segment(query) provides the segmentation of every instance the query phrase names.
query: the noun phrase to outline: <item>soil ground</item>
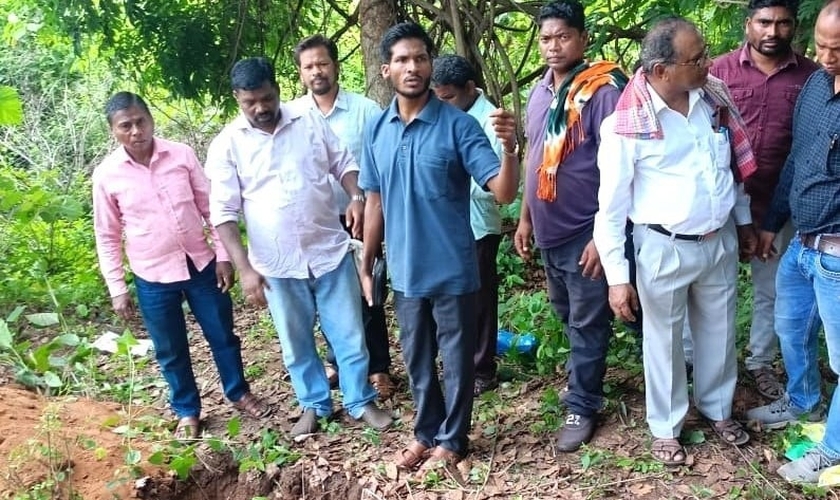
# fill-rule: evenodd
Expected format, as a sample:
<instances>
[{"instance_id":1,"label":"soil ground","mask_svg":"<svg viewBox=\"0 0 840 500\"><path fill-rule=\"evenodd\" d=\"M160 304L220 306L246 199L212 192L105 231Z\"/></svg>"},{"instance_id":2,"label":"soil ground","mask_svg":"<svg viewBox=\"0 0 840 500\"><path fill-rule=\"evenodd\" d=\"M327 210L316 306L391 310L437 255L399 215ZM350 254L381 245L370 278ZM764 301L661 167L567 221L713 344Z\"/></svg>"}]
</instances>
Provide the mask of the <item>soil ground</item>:
<instances>
[{"instance_id":1,"label":"soil ground","mask_svg":"<svg viewBox=\"0 0 840 500\"><path fill-rule=\"evenodd\" d=\"M148 458L166 442L169 430L160 425L173 422L166 405L166 392L153 361L134 374L143 404L131 408L111 402L76 398L45 398L22 389L0 375L0 499L29 491L30 498L71 498L96 499L127 498L249 500L256 497L283 499L568 499L613 498L629 499L750 498L805 499L818 494L837 499L837 491L817 492L790 487L773 474L781 462L776 452L779 434L752 433L752 442L739 450L720 441L693 410L684 426L692 442L686 467L663 469L648 453L650 441L644 419L643 379L627 369L639 361L628 359L625 366L610 366L607 376L608 400L596 438L579 452L555 456L551 431L562 414L550 397L565 386L564 373L539 378L508 364L505 371L507 383L476 401L470 456L455 469L439 471L421 481L397 471L388 460L410 439L413 408L396 340L392 340L393 369L399 392L385 404L400 420L395 428L382 433L368 431L340 412L340 394L334 392L338 416L323 432L296 444L286 438L298 411L266 312L242 307L237 314L237 329L243 339L243 351L253 390L274 404L275 415L261 422L242 417L239 441L264 442L266 428L279 432L281 444L301 456L293 465L268 466L265 473L240 473L229 452L213 452L206 439L195 447L197 462L183 482L165 468L149 464ZM204 436L226 436L230 419L239 414L224 401L210 354L195 325L191 323L194 369L202 391ZM737 389L734 411L737 416L761 401L748 381ZM60 492L36 497L38 485L59 473L68 478ZM103 353L100 364L107 369L114 359ZM138 338L145 336L139 323L132 326ZM131 426L143 427L144 432L131 436Z\"/></svg>"}]
</instances>

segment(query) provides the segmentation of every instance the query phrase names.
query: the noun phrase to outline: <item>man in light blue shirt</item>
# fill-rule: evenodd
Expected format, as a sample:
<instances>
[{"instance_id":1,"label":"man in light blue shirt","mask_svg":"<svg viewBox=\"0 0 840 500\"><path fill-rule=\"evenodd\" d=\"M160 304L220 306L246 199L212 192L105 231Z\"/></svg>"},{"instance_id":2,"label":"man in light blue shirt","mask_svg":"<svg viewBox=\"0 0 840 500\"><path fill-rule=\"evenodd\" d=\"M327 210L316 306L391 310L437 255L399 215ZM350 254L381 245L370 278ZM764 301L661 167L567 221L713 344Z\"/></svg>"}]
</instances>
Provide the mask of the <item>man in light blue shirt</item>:
<instances>
[{"instance_id":1,"label":"man in light blue shirt","mask_svg":"<svg viewBox=\"0 0 840 500\"><path fill-rule=\"evenodd\" d=\"M500 202L508 203L515 198L520 177L516 149L516 121L510 113L500 109L493 112L494 128L505 148L501 162L475 118L437 99L430 90L433 44L428 34L418 24L400 23L387 30L381 42L382 76L392 84L397 95L388 108L366 126L359 186L366 190L365 242L360 274L366 298L372 302L372 264L384 236L403 353L416 409L413 440L393 458L396 466L407 470L421 465L431 468L441 462L453 465L467 453L474 390L475 294L479 287L475 245L469 222L470 178L493 193ZM441 354L443 384L438 377L436 357Z\"/></svg>"},{"instance_id":2,"label":"man in light blue shirt","mask_svg":"<svg viewBox=\"0 0 840 500\"><path fill-rule=\"evenodd\" d=\"M476 244L480 282L476 312L478 324L476 350L474 355L475 373L474 397L497 387L495 354L498 331L498 281L496 259L501 239L501 215L493 194L483 189L472 179L470 195L470 221ZM496 108L476 85L477 76L473 67L464 57L456 55L445 55L434 60L432 78L432 88L439 99L449 103L476 118L490 141L497 156L502 157L502 146L495 134L490 115Z\"/></svg>"},{"instance_id":3,"label":"man in light blue shirt","mask_svg":"<svg viewBox=\"0 0 840 500\"><path fill-rule=\"evenodd\" d=\"M362 95L345 91L338 84L339 66L337 45L330 39L318 34L302 39L294 49L294 57L302 83L308 90L307 94L293 100L290 104L301 110L309 110L325 119L331 129L358 162L361 158L362 132L365 124L370 118L379 114L381 110L378 104ZM387 399L393 394L393 386L388 372L391 363L384 306L370 306L363 301L362 312L367 347L370 354L369 378L380 399ZM330 180L342 223L346 227L345 213L350 203L364 203L364 196L355 196L351 200L337 179L330 176ZM332 347L329 343L326 358L330 365L325 369L332 384L337 383L338 374ZM361 235L348 228L354 238L361 239Z\"/></svg>"}]
</instances>

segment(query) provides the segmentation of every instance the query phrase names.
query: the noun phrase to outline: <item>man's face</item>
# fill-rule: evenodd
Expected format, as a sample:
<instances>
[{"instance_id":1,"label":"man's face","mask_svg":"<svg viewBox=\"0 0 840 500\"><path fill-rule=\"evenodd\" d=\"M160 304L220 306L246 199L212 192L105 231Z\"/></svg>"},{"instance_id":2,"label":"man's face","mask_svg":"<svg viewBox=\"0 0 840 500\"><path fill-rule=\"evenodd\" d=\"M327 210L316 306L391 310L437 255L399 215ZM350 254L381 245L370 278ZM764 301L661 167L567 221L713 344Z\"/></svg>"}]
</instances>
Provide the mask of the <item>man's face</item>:
<instances>
[{"instance_id":1,"label":"man's face","mask_svg":"<svg viewBox=\"0 0 840 500\"><path fill-rule=\"evenodd\" d=\"M305 50L300 53L300 60L299 73L302 84L315 95L323 95L328 93L337 85L338 71L337 62L332 60L326 47L322 46L318 46Z\"/></svg>"},{"instance_id":2,"label":"man's face","mask_svg":"<svg viewBox=\"0 0 840 500\"><path fill-rule=\"evenodd\" d=\"M263 130L272 130L276 124L277 120L277 114L279 107L279 89L268 82L264 82L262 86L253 90L244 90L240 89L233 91L240 109L252 125Z\"/></svg>"},{"instance_id":3,"label":"man's face","mask_svg":"<svg viewBox=\"0 0 840 500\"><path fill-rule=\"evenodd\" d=\"M778 6L776 7L768 7L756 10L751 17L747 17L745 29L747 42L753 50L770 57L785 55L790 52L795 29L795 19L792 13L785 7Z\"/></svg>"},{"instance_id":4,"label":"man's face","mask_svg":"<svg viewBox=\"0 0 840 500\"><path fill-rule=\"evenodd\" d=\"M563 74L569 71L574 65L583 59L588 40L588 33L569 26L564 19L548 18L543 21L539 34L539 48L541 56L550 69L557 73Z\"/></svg>"},{"instance_id":5,"label":"man's face","mask_svg":"<svg viewBox=\"0 0 840 500\"><path fill-rule=\"evenodd\" d=\"M466 86L462 88L451 84L433 86L433 90L438 98L464 111L468 110L474 102L476 97L476 88L474 82L469 81Z\"/></svg>"},{"instance_id":6,"label":"man's face","mask_svg":"<svg viewBox=\"0 0 840 500\"><path fill-rule=\"evenodd\" d=\"M835 76L840 76L840 19L831 15L821 15L818 19L815 28L815 33L814 37L817 60L828 73Z\"/></svg>"},{"instance_id":7,"label":"man's face","mask_svg":"<svg viewBox=\"0 0 840 500\"><path fill-rule=\"evenodd\" d=\"M150 114L138 106L132 106L113 113L110 126L112 134L118 143L122 145L133 158L142 157L151 154L153 147L154 123Z\"/></svg>"},{"instance_id":8,"label":"man's face","mask_svg":"<svg viewBox=\"0 0 840 500\"><path fill-rule=\"evenodd\" d=\"M408 98L420 97L428 91L430 84L432 69L431 57L423 41L415 38L406 38L398 41L391 47L391 57L388 63L382 65L381 70L383 78L390 81L394 88L396 93Z\"/></svg>"},{"instance_id":9,"label":"man's face","mask_svg":"<svg viewBox=\"0 0 840 500\"><path fill-rule=\"evenodd\" d=\"M708 48L700 35L693 30L684 29L676 33L673 42L677 60L667 65L666 72L668 82L675 90L688 91L702 87L706 83L711 62L708 52Z\"/></svg>"}]
</instances>

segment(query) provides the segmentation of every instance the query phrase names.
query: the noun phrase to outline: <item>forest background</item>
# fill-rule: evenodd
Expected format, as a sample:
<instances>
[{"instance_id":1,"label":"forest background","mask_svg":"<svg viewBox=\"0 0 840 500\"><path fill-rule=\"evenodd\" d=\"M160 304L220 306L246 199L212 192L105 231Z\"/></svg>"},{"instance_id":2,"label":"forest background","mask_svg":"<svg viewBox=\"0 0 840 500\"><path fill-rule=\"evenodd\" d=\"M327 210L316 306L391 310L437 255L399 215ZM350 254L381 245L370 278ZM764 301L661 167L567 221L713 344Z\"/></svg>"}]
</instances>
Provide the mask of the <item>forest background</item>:
<instances>
[{"instance_id":1,"label":"forest background","mask_svg":"<svg viewBox=\"0 0 840 500\"><path fill-rule=\"evenodd\" d=\"M90 172L114 145L108 134L102 105L117 90L132 90L146 97L155 116L158 135L190 144L202 159L209 141L236 112L227 74L235 61L245 56L265 55L274 62L284 101L304 93L291 55L294 44L305 36L321 32L338 42L341 60L340 84L347 90L364 93L385 106L393 94L379 74L378 42L383 32L397 21L413 20L428 28L440 52L464 54L481 72L481 85L493 100L520 115L529 89L544 69L536 46L537 34L533 19L542 2L505 0L472 1L464 0L0 0L0 364L20 383L52 395L79 393L121 401L114 383L85 383L81 371L89 370L90 342L101 324L113 321L109 298L96 265L90 197ZM664 16L680 15L697 21L714 56L736 48L742 42L746 3L736 0L597 0L585 2L590 39L590 58L614 60L629 70L635 62L639 43L650 25ZM517 333L533 332L540 344L533 358L511 360L517 367L538 375L561 372L569 347L547 301L538 264L526 265L514 253L507 235L498 256L501 278L501 326ZM811 51L812 27L822 0L805 0L800 4L797 48L805 53ZM741 346L749 325L750 289L741 285L738 318ZM636 342L628 337L611 348L611 359L627 360ZM515 228L519 202L504 208L505 229ZM556 400L556 393L541 396L544 401Z\"/></svg>"}]
</instances>

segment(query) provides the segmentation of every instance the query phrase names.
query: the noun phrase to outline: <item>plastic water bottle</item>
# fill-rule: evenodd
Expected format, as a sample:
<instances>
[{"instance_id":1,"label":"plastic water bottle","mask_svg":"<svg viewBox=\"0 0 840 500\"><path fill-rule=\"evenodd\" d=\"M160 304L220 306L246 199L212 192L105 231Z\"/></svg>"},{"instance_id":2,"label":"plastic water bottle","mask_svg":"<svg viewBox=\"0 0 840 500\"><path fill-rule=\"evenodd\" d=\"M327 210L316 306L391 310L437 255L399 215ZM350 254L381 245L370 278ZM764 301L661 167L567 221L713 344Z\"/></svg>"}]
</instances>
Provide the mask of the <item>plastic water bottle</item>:
<instances>
[{"instance_id":1,"label":"plastic water bottle","mask_svg":"<svg viewBox=\"0 0 840 500\"><path fill-rule=\"evenodd\" d=\"M533 354L537 346L537 339L532 333L525 333L517 334L505 329L499 329L497 340L497 353L500 357L506 355L511 349L515 349L520 354Z\"/></svg>"}]
</instances>

